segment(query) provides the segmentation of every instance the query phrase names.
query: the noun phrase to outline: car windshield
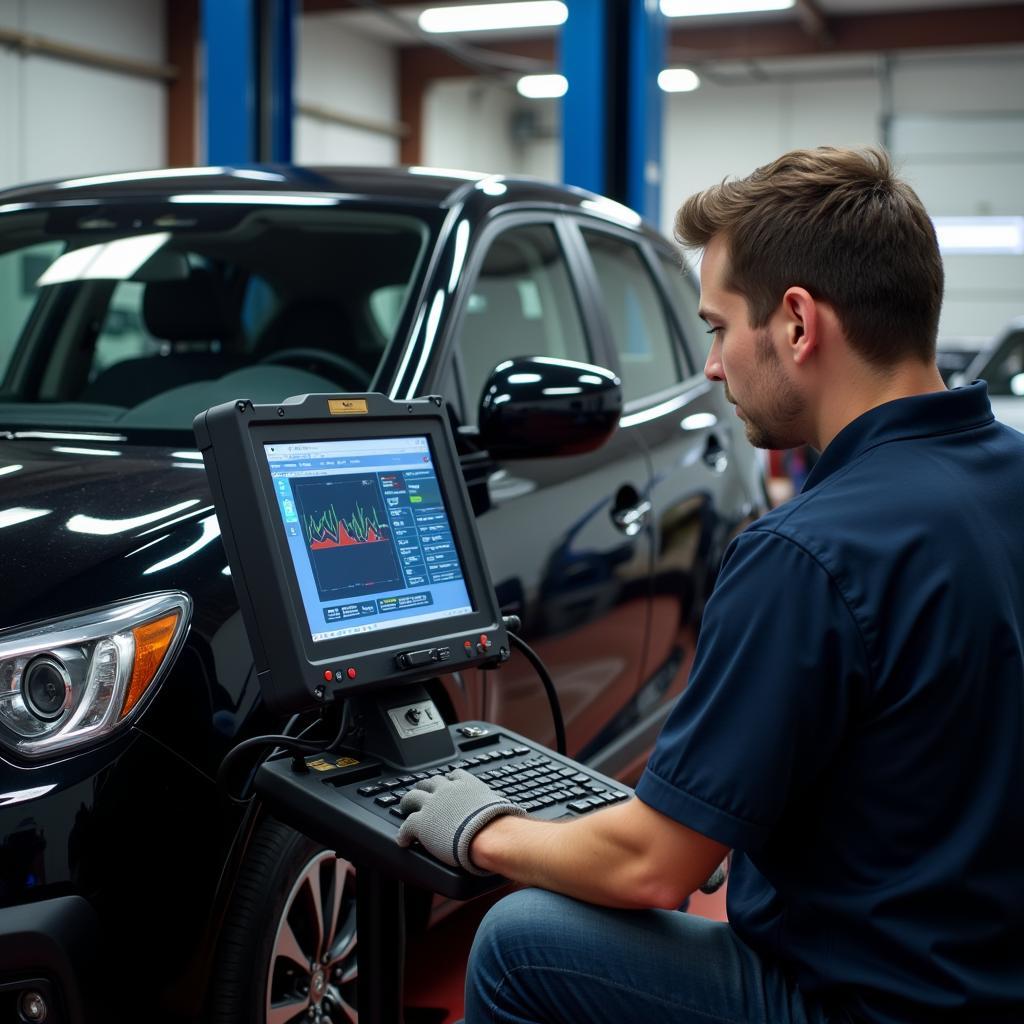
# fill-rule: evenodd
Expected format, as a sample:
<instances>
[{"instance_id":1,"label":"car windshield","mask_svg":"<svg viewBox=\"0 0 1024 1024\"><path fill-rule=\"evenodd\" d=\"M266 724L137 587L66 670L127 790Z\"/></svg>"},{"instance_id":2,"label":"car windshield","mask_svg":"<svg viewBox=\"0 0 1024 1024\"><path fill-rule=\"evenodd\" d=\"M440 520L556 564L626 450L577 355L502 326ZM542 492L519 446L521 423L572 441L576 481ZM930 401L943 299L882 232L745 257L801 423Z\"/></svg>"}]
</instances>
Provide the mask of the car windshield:
<instances>
[{"instance_id":1,"label":"car windshield","mask_svg":"<svg viewBox=\"0 0 1024 1024\"><path fill-rule=\"evenodd\" d=\"M292 394L368 390L390 343L398 336L408 298L417 284L431 232L426 218L375 209L277 208L215 202L170 210L166 204L73 205L5 214L0 220L0 427L43 423L61 426L109 425L163 430L190 428L194 414L211 405L241 397L272 403Z\"/></svg>"}]
</instances>

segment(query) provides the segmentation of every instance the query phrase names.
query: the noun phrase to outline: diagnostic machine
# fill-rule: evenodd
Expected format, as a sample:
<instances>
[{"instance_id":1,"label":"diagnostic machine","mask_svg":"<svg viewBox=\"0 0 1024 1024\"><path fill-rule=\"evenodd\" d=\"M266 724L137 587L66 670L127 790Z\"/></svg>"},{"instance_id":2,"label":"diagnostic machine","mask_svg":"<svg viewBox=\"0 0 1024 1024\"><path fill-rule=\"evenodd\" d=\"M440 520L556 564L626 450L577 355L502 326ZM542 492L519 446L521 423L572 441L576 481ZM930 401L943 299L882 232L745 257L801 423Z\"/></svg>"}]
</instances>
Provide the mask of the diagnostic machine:
<instances>
[{"instance_id":1,"label":"diagnostic machine","mask_svg":"<svg viewBox=\"0 0 1024 1024\"><path fill-rule=\"evenodd\" d=\"M264 761L255 773L255 788L274 815L356 864L360 962L359 1011L363 1024L398 1024L402 1019L402 882L462 900L504 884L498 876L474 876L441 863L418 847L397 847L401 797L420 780L459 768L470 771L536 816L551 819L583 814L629 797L627 787L493 723L446 721L423 683L431 678L471 667L496 668L509 658L512 639L497 604L442 398L394 402L380 395L306 395L268 406L241 400L213 407L196 417L194 430L207 470L233 580L265 702L280 713L297 714L317 709L338 728L335 740L312 744L298 736L257 738L283 752Z\"/></svg>"}]
</instances>

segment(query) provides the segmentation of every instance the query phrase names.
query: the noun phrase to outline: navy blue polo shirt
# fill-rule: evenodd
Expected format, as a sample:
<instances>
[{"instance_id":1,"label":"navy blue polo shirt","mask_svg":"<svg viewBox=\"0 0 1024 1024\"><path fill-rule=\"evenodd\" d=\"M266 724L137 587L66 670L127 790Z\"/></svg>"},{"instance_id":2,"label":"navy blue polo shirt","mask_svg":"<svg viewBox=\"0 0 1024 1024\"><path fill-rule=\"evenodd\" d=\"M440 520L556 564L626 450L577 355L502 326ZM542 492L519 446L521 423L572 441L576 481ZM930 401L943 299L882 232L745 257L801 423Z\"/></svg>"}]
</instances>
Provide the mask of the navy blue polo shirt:
<instances>
[{"instance_id":1,"label":"navy blue polo shirt","mask_svg":"<svg viewBox=\"0 0 1024 1024\"><path fill-rule=\"evenodd\" d=\"M904 1023L1022 1024L1024 1009L1024 436L994 422L983 382L969 387L897 400L871 410L844 428L822 454L800 495L753 524L731 543L706 611L689 686L668 719L636 792L647 805L707 836L736 848L728 896L729 921L746 944L775 961L840 1020Z\"/></svg>"}]
</instances>

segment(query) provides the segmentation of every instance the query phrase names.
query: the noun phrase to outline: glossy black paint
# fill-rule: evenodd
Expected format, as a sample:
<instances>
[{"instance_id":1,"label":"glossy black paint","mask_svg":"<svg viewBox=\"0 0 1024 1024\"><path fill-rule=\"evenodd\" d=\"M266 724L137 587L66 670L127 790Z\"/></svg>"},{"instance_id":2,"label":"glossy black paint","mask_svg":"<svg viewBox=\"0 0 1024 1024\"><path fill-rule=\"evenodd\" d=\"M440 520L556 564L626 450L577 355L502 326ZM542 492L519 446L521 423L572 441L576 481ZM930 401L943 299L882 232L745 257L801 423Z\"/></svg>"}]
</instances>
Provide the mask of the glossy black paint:
<instances>
[{"instance_id":1,"label":"glossy black paint","mask_svg":"<svg viewBox=\"0 0 1024 1024\"><path fill-rule=\"evenodd\" d=\"M523 357L501 363L486 383L478 417L481 446L496 457L516 459L551 455L564 456L592 451L606 442L617 426L622 410L622 385L616 376L602 367L559 359Z\"/></svg>"},{"instance_id":2,"label":"glossy black paint","mask_svg":"<svg viewBox=\"0 0 1024 1024\"><path fill-rule=\"evenodd\" d=\"M0 231L6 214L36 209L76 218L88 212L122 219L188 210L171 195L332 196L340 203L417 211L431 227L432 251L393 344L378 367L373 387L395 398L446 392L457 418L468 414L451 388L453 344L484 240L514 216L556 225L572 271L601 384L579 384L579 371L546 365L535 390L483 411L479 432L460 430L465 471L473 477L479 529L503 611L521 616L526 637L545 659L560 689L571 752L628 781L638 768L672 696L684 685L700 609L725 542L757 509L745 453L719 393L692 381L623 412L607 325L573 225L593 220L662 251L668 243L621 208L579 190L491 176L474 179L392 170L261 167L202 174L99 178L24 187L0 194ZM156 590L183 589L194 598L188 642L134 729L96 748L34 767L0 755L0 909L72 894L84 896L99 912L111 990L128 1019L194 1020L202 1014L222 917L259 808L230 803L217 791L213 778L226 750L245 737L282 728L261 702L206 482L189 433L47 425L41 409L28 422L0 421L0 465L22 467L0 478L1 506L46 509L46 514L0 531L5 583L0 589L0 629L9 629ZM544 743L553 739L543 693L529 668L515 659L498 674L467 673L439 680L434 695L454 718L490 718ZM2 795L53 783L53 792L6 806ZM578 386L594 390L558 399L543 389ZM512 366L494 379L508 394ZM224 206L226 224L238 207Z\"/></svg>"}]
</instances>

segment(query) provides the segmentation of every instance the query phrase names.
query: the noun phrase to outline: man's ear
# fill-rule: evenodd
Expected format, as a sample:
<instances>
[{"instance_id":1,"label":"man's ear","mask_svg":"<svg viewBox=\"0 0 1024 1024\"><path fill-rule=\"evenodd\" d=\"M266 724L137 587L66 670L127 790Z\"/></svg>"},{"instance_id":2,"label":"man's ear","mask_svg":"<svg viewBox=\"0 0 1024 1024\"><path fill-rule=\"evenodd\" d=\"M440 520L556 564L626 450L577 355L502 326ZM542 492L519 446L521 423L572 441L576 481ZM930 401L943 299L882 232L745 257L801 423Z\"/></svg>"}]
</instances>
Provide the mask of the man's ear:
<instances>
[{"instance_id":1,"label":"man's ear","mask_svg":"<svg viewBox=\"0 0 1024 1024\"><path fill-rule=\"evenodd\" d=\"M785 292L782 302L782 313L788 351L796 365L804 364L816 351L820 342L820 314L816 301L807 290L801 287L791 287Z\"/></svg>"}]
</instances>

